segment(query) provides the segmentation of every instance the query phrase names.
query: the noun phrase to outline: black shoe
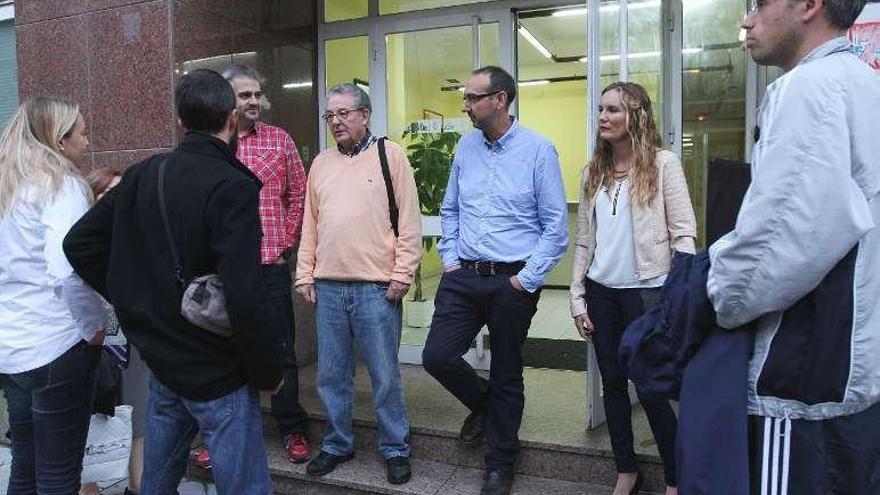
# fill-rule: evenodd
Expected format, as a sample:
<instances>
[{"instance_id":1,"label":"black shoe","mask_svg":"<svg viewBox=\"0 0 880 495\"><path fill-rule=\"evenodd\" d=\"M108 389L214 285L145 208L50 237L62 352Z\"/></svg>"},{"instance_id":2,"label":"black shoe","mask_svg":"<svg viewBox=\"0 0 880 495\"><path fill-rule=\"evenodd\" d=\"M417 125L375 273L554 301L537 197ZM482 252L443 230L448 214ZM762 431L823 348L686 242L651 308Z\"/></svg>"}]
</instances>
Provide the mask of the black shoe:
<instances>
[{"instance_id":1,"label":"black shoe","mask_svg":"<svg viewBox=\"0 0 880 495\"><path fill-rule=\"evenodd\" d=\"M386 460L386 469L387 479L389 483L397 485L407 483L411 478L411 468L409 458L405 456L398 456L394 457L391 457Z\"/></svg>"},{"instance_id":2,"label":"black shoe","mask_svg":"<svg viewBox=\"0 0 880 495\"><path fill-rule=\"evenodd\" d=\"M354 456L354 452L341 456L334 455L322 450L317 457L310 462L307 467L307 474L315 476L322 476L331 472L340 464L352 459Z\"/></svg>"},{"instance_id":3,"label":"black shoe","mask_svg":"<svg viewBox=\"0 0 880 495\"><path fill-rule=\"evenodd\" d=\"M134 492L130 490L126 487L124 491L124 495L138 495L137 492Z\"/></svg>"},{"instance_id":4,"label":"black shoe","mask_svg":"<svg viewBox=\"0 0 880 495\"><path fill-rule=\"evenodd\" d=\"M472 445L478 443L484 436L485 432L486 412L471 412L464 422L460 432L459 438L465 445Z\"/></svg>"},{"instance_id":5,"label":"black shoe","mask_svg":"<svg viewBox=\"0 0 880 495\"><path fill-rule=\"evenodd\" d=\"M513 474L511 471L491 470L486 473L484 483L480 493L480 495L509 495L513 482Z\"/></svg>"}]
</instances>

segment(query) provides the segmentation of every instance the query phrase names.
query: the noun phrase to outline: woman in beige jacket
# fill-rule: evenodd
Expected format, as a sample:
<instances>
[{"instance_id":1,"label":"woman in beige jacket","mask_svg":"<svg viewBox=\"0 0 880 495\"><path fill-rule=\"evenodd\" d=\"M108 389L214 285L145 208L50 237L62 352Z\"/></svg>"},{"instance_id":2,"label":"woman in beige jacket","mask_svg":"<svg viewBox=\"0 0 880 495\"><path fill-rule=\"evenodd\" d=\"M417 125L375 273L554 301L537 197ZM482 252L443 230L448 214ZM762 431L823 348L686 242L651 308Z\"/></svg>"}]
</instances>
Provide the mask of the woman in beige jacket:
<instances>
[{"instance_id":1,"label":"woman in beige jacket","mask_svg":"<svg viewBox=\"0 0 880 495\"><path fill-rule=\"evenodd\" d=\"M571 288L571 313L579 333L594 345L602 378L605 411L618 473L614 495L638 494L641 482L635 461L628 382L618 363L618 348L625 328L655 302L668 272L674 251L695 253L696 223L680 161L674 153L662 149L649 98L643 87L633 83L616 82L604 88L599 108L598 131L594 156L582 173L581 189ZM663 460L668 495L676 494L675 455L676 417L668 402L640 397Z\"/></svg>"}]
</instances>

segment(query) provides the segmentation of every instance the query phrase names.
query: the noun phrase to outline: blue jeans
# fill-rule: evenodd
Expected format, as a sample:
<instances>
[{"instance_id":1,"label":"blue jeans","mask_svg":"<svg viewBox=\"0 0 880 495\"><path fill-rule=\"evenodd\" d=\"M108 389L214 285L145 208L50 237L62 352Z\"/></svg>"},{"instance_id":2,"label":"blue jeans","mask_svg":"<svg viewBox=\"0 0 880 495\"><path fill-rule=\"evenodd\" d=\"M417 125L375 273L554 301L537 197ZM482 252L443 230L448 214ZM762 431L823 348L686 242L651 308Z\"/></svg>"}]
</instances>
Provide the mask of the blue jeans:
<instances>
[{"instance_id":1,"label":"blue jeans","mask_svg":"<svg viewBox=\"0 0 880 495\"><path fill-rule=\"evenodd\" d=\"M316 283L316 319L318 350L317 388L328 415L328 427L321 449L333 455L345 455L353 451L352 412L355 368L354 347L367 366L372 383L373 403L378 422L379 450L383 457L409 456L410 448L407 442L409 427L398 363L398 354L401 332L401 304L385 299L388 284L368 282L338 282L321 280Z\"/></svg>"},{"instance_id":2,"label":"blue jeans","mask_svg":"<svg viewBox=\"0 0 880 495\"><path fill-rule=\"evenodd\" d=\"M0 374L0 383L6 395L12 439L12 462L7 495L76 495L79 489L83 455L86 442L94 392L94 370L101 347L89 347L82 341L48 364L30 371L14 374Z\"/></svg>"},{"instance_id":3,"label":"blue jeans","mask_svg":"<svg viewBox=\"0 0 880 495\"><path fill-rule=\"evenodd\" d=\"M193 401L182 398L151 376L146 436L144 446L144 467L140 494L145 495L177 495L177 488L185 472L191 443L197 432L201 431L202 437L211 451L213 479L219 495L268 495L273 492L262 440L262 423L258 393L247 385L219 398L208 401Z\"/></svg>"}]
</instances>

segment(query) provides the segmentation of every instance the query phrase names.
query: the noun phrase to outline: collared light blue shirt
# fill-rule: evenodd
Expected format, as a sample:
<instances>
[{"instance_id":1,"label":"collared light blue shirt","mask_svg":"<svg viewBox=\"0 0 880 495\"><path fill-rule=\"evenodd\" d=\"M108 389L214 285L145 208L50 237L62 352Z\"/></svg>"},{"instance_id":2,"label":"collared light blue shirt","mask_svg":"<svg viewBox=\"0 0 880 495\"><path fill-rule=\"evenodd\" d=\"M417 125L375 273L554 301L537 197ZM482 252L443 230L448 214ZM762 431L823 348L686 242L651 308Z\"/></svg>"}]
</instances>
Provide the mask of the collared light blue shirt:
<instances>
[{"instance_id":1,"label":"collared light blue shirt","mask_svg":"<svg viewBox=\"0 0 880 495\"><path fill-rule=\"evenodd\" d=\"M442 235L438 248L444 266L449 267L463 260L506 262L526 261L526 265L516 276L527 291L534 292L542 286L546 276L566 252L568 240L567 209L558 155L551 142L514 121L507 132L495 142L489 142L481 130L468 133L458 143L441 211Z\"/></svg>"}]
</instances>

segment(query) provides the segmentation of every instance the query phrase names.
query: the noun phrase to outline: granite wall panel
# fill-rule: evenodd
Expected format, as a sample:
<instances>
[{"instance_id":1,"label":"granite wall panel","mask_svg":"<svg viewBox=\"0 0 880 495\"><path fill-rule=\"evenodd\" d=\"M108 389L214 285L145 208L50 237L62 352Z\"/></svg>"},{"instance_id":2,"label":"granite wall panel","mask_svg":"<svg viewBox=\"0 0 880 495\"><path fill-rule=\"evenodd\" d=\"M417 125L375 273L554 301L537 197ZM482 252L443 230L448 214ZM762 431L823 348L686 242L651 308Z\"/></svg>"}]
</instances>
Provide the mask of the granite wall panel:
<instances>
[{"instance_id":1,"label":"granite wall panel","mask_svg":"<svg viewBox=\"0 0 880 495\"><path fill-rule=\"evenodd\" d=\"M89 76L92 117L92 151L147 149L172 146L174 140L173 98L167 3L162 0L85 14L93 59Z\"/></svg>"},{"instance_id":2,"label":"granite wall panel","mask_svg":"<svg viewBox=\"0 0 880 495\"><path fill-rule=\"evenodd\" d=\"M150 0L16 0L14 5L17 25L45 20L71 16L84 13L110 9L122 6L146 2Z\"/></svg>"}]
</instances>

